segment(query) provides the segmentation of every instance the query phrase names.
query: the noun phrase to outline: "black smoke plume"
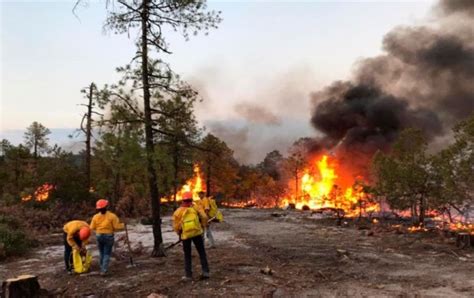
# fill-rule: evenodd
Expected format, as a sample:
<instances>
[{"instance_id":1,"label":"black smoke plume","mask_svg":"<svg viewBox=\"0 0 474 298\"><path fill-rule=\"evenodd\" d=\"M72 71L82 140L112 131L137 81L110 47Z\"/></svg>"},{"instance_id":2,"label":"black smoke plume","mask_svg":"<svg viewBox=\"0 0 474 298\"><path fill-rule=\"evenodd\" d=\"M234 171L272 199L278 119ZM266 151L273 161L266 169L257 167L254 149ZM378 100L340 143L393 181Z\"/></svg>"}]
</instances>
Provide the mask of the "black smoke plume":
<instances>
[{"instance_id":1,"label":"black smoke plume","mask_svg":"<svg viewBox=\"0 0 474 298\"><path fill-rule=\"evenodd\" d=\"M437 18L435 24L418 27L397 27L386 35L383 42L384 55L363 60L357 66L352 80L344 82L336 82L311 96L314 106L311 121L312 125L324 135L319 141L323 147L355 151L370 154L376 150L388 148L404 128L413 127L422 129L430 141L445 134L454 123L470 115L474 110L474 0L443 0L435 8Z\"/></svg>"}]
</instances>

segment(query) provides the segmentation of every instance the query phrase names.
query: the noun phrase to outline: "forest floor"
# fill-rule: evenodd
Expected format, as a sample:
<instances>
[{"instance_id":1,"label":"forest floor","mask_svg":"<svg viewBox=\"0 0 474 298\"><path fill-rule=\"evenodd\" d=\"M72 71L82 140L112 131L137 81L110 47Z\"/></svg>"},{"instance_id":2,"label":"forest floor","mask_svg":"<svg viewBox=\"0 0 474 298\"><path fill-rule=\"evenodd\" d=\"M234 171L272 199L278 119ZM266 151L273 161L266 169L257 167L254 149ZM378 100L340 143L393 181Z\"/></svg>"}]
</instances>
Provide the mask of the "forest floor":
<instances>
[{"instance_id":1,"label":"forest floor","mask_svg":"<svg viewBox=\"0 0 474 298\"><path fill-rule=\"evenodd\" d=\"M472 248L458 249L450 239L446 239L435 233L405 233L387 223L358 223L350 220L341 226L336 226L334 220L321 218L309 212L247 209L223 209L225 222L213 225L217 246L207 250L211 271L211 279L202 281L197 279L200 273L199 260L193 247L193 265L196 278L193 282L180 281L183 274L183 253L180 245L169 250L166 258L149 258L152 242L151 227L138 224L130 224L129 231L135 254L136 267L129 267L127 252L122 241L117 240L117 249L110 265L110 274L105 277L98 276L97 250L93 242L89 247L95 254L91 273L80 275L68 275L64 273L62 234L50 234L42 240L43 246L25 257L12 259L0 265L0 280L23 274L38 275L41 286L56 296L121 297L146 297L154 293L151 297L174 296L245 296L286 297L290 296L345 297L421 296L426 297L474 297L474 252ZM163 222L164 242L168 244L176 241L177 237L171 230L170 217L165 217Z\"/></svg>"}]
</instances>

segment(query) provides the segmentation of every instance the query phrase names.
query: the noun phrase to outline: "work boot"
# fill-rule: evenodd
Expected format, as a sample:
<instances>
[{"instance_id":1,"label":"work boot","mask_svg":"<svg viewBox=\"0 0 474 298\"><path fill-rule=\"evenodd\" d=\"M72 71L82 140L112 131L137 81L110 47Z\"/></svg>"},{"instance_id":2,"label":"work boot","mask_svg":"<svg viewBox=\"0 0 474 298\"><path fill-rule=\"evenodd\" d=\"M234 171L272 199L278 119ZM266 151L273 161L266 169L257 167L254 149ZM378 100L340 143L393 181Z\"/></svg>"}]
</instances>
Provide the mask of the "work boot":
<instances>
[{"instance_id":1,"label":"work boot","mask_svg":"<svg viewBox=\"0 0 474 298\"><path fill-rule=\"evenodd\" d=\"M200 277L200 281L201 280L209 279L210 277L209 273L207 272L203 272Z\"/></svg>"},{"instance_id":2,"label":"work boot","mask_svg":"<svg viewBox=\"0 0 474 298\"><path fill-rule=\"evenodd\" d=\"M100 276L104 277L108 275L107 272L105 272L101 271L100 274Z\"/></svg>"},{"instance_id":3,"label":"work boot","mask_svg":"<svg viewBox=\"0 0 474 298\"><path fill-rule=\"evenodd\" d=\"M192 277L190 276L183 276L182 278L181 276L181 281L187 282L192 281Z\"/></svg>"}]
</instances>

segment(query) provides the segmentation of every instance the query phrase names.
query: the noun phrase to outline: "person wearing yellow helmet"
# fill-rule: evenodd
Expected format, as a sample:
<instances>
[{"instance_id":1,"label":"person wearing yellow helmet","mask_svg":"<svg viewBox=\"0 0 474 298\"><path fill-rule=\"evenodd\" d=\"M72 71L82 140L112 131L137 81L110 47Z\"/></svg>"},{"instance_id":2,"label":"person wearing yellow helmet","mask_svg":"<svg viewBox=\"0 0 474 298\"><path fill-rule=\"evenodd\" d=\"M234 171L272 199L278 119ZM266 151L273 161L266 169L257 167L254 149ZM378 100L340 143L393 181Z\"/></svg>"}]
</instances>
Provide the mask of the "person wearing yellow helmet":
<instances>
[{"instance_id":1,"label":"person wearing yellow helmet","mask_svg":"<svg viewBox=\"0 0 474 298\"><path fill-rule=\"evenodd\" d=\"M96 208L98 213L93 216L90 227L95 231L96 235L97 243L99 249L100 259L99 257L100 273L102 276L107 274L114 241L114 234L116 231L124 229L124 224L120 222L119 218L113 213L107 210L109 205L109 200L101 199L96 202Z\"/></svg>"}]
</instances>

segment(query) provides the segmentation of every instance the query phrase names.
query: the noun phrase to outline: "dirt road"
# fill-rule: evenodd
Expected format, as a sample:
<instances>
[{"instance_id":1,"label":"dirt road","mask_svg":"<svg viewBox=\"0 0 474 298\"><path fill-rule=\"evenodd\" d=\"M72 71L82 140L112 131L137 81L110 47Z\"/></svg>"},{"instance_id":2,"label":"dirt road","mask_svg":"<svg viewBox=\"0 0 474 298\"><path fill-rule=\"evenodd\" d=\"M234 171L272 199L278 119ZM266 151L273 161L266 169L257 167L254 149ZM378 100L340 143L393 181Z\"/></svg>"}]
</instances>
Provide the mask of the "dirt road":
<instances>
[{"instance_id":1,"label":"dirt road","mask_svg":"<svg viewBox=\"0 0 474 298\"><path fill-rule=\"evenodd\" d=\"M399 233L370 223L362 229L349 223L338 228L332 220L317 219L308 212L288 211L252 210L224 210L225 222L213 225L218 248L207 249L211 270L211 280L182 283L183 267L181 246L171 249L166 258L148 258L152 243L150 227L137 224L131 226L130 236L135 248L143 252L135 258L139 266L127 269L127 259L118 257L127 255L122 251L123 245L118 244L117 259L112 259L109 277L97 276L97 258L93 259L93 273L77 276L66 275L63 271L61 239L59 234L50 238L50 245L24 258L10 261L0 265L0 279L25 273L38 274L41 286L58 295L145 297L152 293L167 296L262 296L270 297L307 296L325 297L342 296L346 297L389 296L474 297L474 249L459 250L452 244L436 235ZM169 217L164 219L164 241L170 243L177 240L170 227ZM200 272L198 258L194 251L193 265L196 278ZM92 244L91 249L97 251Z\"/></svg>"}]
</instances>

